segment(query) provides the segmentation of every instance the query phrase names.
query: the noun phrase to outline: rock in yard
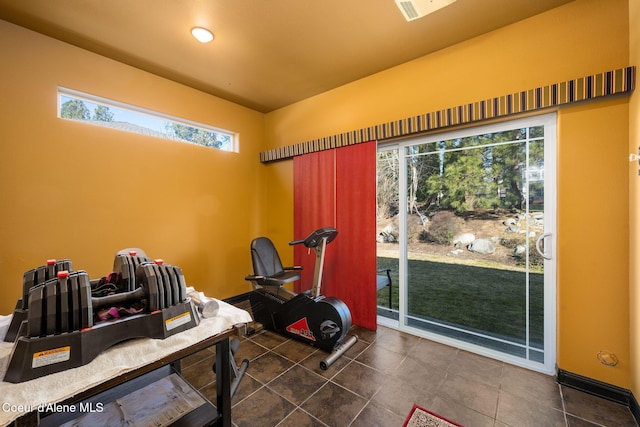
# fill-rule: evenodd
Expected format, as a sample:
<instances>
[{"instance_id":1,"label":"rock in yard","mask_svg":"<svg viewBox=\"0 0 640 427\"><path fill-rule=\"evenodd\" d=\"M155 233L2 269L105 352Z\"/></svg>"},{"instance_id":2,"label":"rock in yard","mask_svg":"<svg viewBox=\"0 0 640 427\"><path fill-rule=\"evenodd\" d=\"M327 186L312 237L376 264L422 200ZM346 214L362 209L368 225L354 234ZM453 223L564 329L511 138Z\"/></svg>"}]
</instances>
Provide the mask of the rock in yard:
<instances>
[{"instance_id":1,"label":"rock in yard","mask_svg":"<svg viewBox=\"0 0 640 427\"><path fill-rule=\"evenodd\" d=\"M378 243L392 243L397 242L397 238L398 234L397 230L392 225L388 225L382 229L379 233L376 239Z\"/></svg>"},{"instance_id":2,"label":"rock in yard","mask_svg":"<svg viewBox=\"0 0 640 427\"><path fill-rule=\"evenodd\" d=\"M376 239L378 243L392 243L396 242L396 239L394 235L383 231L378 234L377 239Z\"/></svg>"},{"instance_id":3,"label":"rock in yard","mask_svg":"<svg viewBox=\"0 0 640 427\"><path fill-rule=\"evenodd\" d=\"M503 221L503 225L508 226L514 225L518 222L513 218L507 218L507 219Z\"/></svg>"},{"instance_id":4,"label":"rock in yard","mask_svg":"<svg viewBox=\"0 0 640 427\"><path fill-rule=\"evenodd\" d=\"M467 245L476 240L475 236L473 234L469 233L463 233L458 235L454 236L453 240L454 246L458 247L461 246Z\"/></svg>"},{"instance_id":5,"label":"rock in yard","mask_svg":"<svg viewBox=\"0 0 640 427\"><path fill-rule=\"evenodd\" d=\"M490 254L494 253L496 249L494 244L491 240L483 239L476 239L468 245L468 251L484 254Z\"/></svg>"}]
</instances>

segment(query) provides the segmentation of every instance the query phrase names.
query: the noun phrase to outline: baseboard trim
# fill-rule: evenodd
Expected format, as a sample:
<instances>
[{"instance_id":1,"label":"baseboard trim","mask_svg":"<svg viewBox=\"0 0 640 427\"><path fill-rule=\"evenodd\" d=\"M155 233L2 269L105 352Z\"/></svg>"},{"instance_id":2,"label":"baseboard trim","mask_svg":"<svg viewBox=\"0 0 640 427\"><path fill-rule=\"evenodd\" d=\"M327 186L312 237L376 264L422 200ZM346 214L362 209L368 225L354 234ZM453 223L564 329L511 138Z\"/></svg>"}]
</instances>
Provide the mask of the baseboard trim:
<instances>
[{"instance_id":1,"label":"baseboard trim","mask_svg":"<svg viewBox=\"0 0 640 427\"><path fill-rule=\"evenodd\" d=\"M630 393L630 398L631 398L629 406L629 408L634 418L639 425L640 425L640 406L633 393Z\"/></svg>"},{"instance_id":2,"label":"baseboard trim","mask_svg":"<svg viewBox=\"0 0 640 427\"><path fill-rule=\"evenodd\" d=\"M623 405L628 406L637 423L640 423L640 405L631 391L623 388L606 383L586 377L560 369L557 370L557 381L562 385L576 389Z\"/></svg>"}]
</instances>

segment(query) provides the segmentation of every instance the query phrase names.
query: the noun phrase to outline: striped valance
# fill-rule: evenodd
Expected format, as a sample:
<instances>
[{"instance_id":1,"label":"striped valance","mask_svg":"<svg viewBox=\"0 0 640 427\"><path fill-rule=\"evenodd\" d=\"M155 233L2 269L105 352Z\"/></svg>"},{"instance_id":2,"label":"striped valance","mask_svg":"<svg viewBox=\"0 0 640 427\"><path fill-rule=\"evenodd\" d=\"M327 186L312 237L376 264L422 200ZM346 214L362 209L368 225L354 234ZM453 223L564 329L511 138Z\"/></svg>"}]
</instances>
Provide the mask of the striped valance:
<instances>
[{"instance_id":1,"label":"striped valance","mask_svg":"<svg viewBox=\"0 0 640 427\"><path fill-rule=\"evenodd\" d=\"M284 147L275 148L260 153L260 161L264 163L291 158L295 156L374 140L381 140L409 135L442 128L476 122L578 102L618 94L631 92L635 86L635 65L624 68L605 72L493 98L373 126Z\"/></svg>"}]
</instances>

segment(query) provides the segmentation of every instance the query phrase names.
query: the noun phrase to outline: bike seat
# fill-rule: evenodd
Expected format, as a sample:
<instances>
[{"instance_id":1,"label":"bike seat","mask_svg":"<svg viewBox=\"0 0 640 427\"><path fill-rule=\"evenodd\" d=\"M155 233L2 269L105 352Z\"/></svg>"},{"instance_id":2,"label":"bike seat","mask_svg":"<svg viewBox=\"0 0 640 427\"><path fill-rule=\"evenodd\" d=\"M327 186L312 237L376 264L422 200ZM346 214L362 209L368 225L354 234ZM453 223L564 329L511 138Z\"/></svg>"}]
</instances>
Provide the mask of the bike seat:
<instances>
[{"instance_id":1,"label":"bike seat","mask_svg":"<svg viewBox=\"0 0 640 427\"><path fill-rule=\"evenodd\" d=\"M300 274L297 272L303 268L298 266L290 267L283 267L280 257L272 241L265 237L258 237L251 242L251 251L254 274L246 277L245 280L255 281L258 285L265 286L280 286L300 279Z\"/></svg>"}]
</instances>

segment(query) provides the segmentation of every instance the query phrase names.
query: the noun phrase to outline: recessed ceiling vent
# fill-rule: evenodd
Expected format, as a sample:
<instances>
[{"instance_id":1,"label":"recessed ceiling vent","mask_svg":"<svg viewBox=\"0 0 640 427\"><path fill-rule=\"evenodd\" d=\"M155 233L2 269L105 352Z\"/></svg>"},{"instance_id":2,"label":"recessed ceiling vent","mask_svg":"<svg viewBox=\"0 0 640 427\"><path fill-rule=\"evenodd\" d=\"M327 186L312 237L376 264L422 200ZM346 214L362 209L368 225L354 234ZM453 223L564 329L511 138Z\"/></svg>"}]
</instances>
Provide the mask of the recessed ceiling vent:
<instances>
[{"instance_id":1,"label":"recessed ceiling vent","mask_svg":"<svg viewBox=\"0 0 640 427\"><path fill-rule=\"evenodd\" d=\"M395 0L398 7L407 21L411 21L425 16L452 3L457 0Z\"/></svg>"}]
</instances>

